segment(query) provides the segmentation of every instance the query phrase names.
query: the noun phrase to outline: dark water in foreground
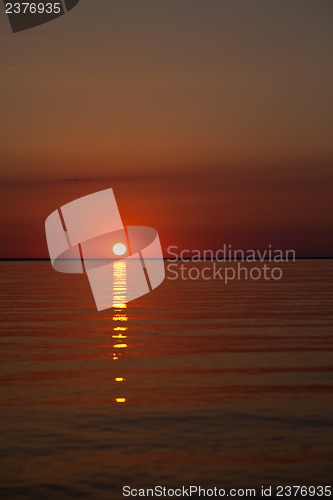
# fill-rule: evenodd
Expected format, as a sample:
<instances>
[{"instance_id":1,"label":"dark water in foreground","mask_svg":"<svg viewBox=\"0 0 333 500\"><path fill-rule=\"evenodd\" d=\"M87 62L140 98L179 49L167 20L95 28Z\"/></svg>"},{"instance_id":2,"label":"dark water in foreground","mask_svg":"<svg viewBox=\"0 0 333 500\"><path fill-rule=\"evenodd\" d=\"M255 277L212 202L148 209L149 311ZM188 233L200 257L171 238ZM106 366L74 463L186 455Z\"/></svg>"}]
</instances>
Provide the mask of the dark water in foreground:
<instances>
[{"instance_id":1,"label":"dark water in foreground","mask_svg":"<svg viewBox=\"0 0 333 500\"><path fill-rule=\"evenodd\" d=\"M1 447L0 488L1 498L121 498L122 486L149 487L160 485L171 487L193 484L210 487L257 487L261 485L312 484L332 484L333 471L333 261L303 261L285 265L283 281L275 282L234 281L225 286L221 281L167 281L152 293L130 304L124 310L96 312L86 277L64 275L54 272L48 262L1 262L1 373Z\"/></svg>"}]
</instances>

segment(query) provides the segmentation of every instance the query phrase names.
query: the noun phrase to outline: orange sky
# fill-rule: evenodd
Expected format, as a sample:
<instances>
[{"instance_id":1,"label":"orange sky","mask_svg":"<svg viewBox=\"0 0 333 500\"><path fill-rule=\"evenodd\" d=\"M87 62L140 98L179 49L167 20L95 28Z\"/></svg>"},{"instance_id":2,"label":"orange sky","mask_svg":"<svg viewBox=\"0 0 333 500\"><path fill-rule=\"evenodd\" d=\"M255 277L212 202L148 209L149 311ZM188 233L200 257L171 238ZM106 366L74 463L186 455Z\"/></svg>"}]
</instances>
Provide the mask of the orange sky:
<instances>
[{"instance_id":1,"label":"orange sky","mask_svg":"<svg viewBox=\"0 0 333 500\"><path fill-rule=\"evenodd\" d=\"M159 0L119 2L82 0L69 14L41 27L13 35L2 9L0 18L2 94L0 172L2 209L0 216L0 257L47 257L43 222L51 211L76 197L109 187L113 188L126 224L153 225L159 232L163 246L178 245L183 248L217 248L227 242L242 248L262 248L271 244L279 248L294 248L299 256L333 255L331 194L333 185L332 94L333 87L331 5L325 0L285 2L240 1L236 4L212 0L184 2Z\"/></svg>"}]
</instances>

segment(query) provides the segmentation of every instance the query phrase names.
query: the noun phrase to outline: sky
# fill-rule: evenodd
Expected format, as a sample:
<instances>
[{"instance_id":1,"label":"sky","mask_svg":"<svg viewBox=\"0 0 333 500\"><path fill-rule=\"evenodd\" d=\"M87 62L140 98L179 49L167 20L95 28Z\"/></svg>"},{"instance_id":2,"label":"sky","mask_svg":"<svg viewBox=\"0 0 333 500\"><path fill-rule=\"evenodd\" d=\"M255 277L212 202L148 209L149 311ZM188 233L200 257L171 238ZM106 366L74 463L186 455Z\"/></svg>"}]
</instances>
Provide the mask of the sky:
<instances>
[{"instance_id":1,"label":"sky","mask_svg":"<svg viewBox=\"0 0 333 500\"><path fill-rule=\"evenodd\" d=\"M332 218L333 162L333 36L332 23L333 5L330 0L236 0L128 0L124 2L109 0L80 0L78 6L64 16L34 29L12 34L2 4L0 10L1 126L0 141L0 232L0 258L48 257L43 223L50 213L67 202L100 189L113 187L125 225L150 225L158 230L166 257L168 245L192 249L217 249L226 244L245 249L264 249L270 244L275 248L296 250L296 256L333 256Z\"/></svg>"}]
</instances>

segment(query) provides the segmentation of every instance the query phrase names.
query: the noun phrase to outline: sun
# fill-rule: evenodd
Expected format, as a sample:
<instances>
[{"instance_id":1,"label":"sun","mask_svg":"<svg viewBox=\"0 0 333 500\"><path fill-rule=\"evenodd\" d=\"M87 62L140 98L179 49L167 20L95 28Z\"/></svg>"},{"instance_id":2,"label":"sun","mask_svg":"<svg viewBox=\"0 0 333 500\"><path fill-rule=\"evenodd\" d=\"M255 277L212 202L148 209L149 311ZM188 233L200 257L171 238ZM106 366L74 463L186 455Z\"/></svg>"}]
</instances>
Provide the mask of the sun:
<instances>
[{"instance_id":1,"label":"sun","mask_svg":"<svg viewBox=\"0 0 333 500\"><path fill-rule=\"evenodd\" d=\"M127 248L125 244L121 243L116 243L113 247L113 251L116 255L120 256L125 254L127 250Z\"/></svg>"}]
</instances>

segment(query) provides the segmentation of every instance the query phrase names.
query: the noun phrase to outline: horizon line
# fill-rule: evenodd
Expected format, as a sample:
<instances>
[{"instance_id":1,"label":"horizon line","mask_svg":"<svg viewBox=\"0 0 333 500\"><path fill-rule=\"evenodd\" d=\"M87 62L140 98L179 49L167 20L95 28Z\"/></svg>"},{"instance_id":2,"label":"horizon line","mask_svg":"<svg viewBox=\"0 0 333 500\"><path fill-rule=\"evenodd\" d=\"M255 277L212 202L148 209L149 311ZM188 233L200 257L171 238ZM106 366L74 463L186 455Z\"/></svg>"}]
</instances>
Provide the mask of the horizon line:
<instances>
[{"instance_id":1,"label":"horizon line","mask_svg":"<svg viewBox=\"0 0 333 500\"><path fill-rule=\"evenodd\" d=\"M50 258L38 258L22 257L14 258L8 257L0 258L0 262L18 261L50 261ZM252 262L256 262L257 260L248 261L245 259L228 259L222 260L214 258L206 259L202 258L201 262L207 262L214 261L223 263L224 262ZM333 260L333 256L302 256L300 257L295 257L295 260ZM174 258L163 257L163 261L182 262L192 262L192 260L188 259L184 260L181 258L174 259ZM264 258L259 261L268 261L272 262L272 260L268 258ZM103 259L88 259L91 260L113 260L109 258L105 258ZM295 261L290 259L286 261L280 261L283 262L290 262ZM60 259L63 260L81 260L79 259ZM200 260L194 260L193 262L200 262ZM116 260L120 259L115 259Z\"/></svg>"}]
</instances>

